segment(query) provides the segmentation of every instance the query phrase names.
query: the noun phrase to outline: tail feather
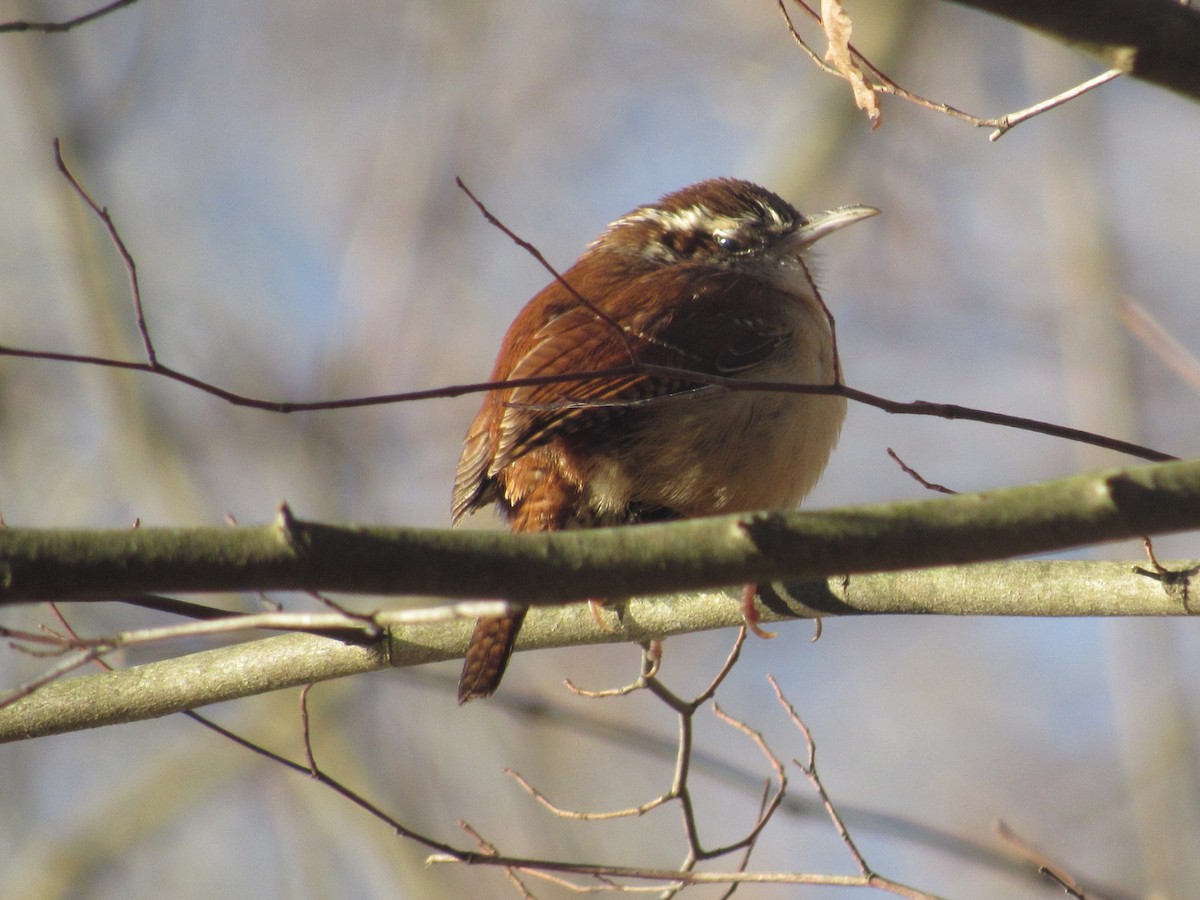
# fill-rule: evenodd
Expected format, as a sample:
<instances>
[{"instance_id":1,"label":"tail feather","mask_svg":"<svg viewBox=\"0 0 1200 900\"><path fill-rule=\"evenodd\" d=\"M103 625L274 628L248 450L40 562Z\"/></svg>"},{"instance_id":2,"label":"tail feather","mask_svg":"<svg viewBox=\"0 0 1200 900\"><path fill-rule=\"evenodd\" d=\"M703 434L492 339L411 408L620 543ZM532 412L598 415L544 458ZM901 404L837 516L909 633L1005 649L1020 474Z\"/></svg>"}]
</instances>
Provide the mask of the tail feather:
<instances>
[{"instance_id":1,"label":"tail feather","mask_svg":"<svg viewBox=\"0 0 1200 900\"><path fill-rule=\"evenodd\" d=\"M455 516L497 498L509 506L510 527L515 532L545 532L580 526L583 510L581 480L578 474L564 471L565 461L562 454L543 447L535 448L509 464L494 482L486 476L487 453L480 454L478 447L483 445L472 434L468 439L455 490ZM494 693L503 677L525 615L523 609L511 616L481 618L477 623L466 652L459 683L458 702L462 704ZM513 483L533 486L525 493L510 490Z\"/></svg>"},{"instance_id":2,"label":"tail feather","mask_svg":"<svg viewBox=\"0 0 1200 900\"><path fill-rule=\"evenodd\" d=\"M469 643L459 681L458 701L460 705L475 699L490 696L499 686L511 657L517 636L526 613L523 609L513 615L504 617L486 617L478 620Z\"/></svg>"}]
</instances>

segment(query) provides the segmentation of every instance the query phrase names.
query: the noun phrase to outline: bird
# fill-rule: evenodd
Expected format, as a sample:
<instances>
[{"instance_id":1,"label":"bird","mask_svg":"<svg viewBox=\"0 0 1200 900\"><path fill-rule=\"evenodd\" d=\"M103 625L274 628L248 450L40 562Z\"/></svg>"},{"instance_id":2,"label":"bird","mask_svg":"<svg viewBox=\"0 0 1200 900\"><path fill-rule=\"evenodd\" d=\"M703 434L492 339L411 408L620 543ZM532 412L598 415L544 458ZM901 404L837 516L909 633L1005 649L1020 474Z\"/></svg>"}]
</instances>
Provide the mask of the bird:
<instances>
[{"instance_id":1,"label":"bird","mask_svg":"<svg viewBox=\"0 0 1200 900\"><path fill-rule=\"evenodd\" d=\"M464 439L451 496L452 522L493 503L514 532L538 532L644 523L798 505L823 473L847 410L843 396L728 390L678 374L637 372L638 363L731 379L822 385L842 383L833 322L814 281L808 256L816 240L880 211L868 206L846 206L807 216L773 192L748 181L721 176L683 187L614 220L569 269L537 293L516 316L502 342L489 383L626 368L625 373L558 382L494 388L488 392ZM526 612L519 608L510 615L479 618L467 648L459 683L458 704L491 695L500 684ZM754 629L754 585L748 585L743 610Z\"/></svg>"}]
</instances>

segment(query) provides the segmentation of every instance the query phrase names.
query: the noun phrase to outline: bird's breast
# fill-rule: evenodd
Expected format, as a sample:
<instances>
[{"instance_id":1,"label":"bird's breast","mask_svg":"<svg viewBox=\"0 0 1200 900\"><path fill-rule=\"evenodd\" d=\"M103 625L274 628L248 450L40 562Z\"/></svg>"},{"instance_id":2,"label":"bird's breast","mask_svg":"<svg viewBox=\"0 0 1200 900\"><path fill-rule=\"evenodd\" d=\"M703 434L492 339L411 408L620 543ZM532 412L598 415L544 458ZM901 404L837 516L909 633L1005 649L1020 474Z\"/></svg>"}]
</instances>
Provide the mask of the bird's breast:
<instances>
[{"instance_id":1,"label":"bird's breast","mask_svg":"<svg viewBox=\"0 0 1200 900\"><path fill-rule=\"evenodd\" d=\"M651 404L634 419L634 425L612 452L594 458L585 479L588 504L601 515L614 515L631 506L664 507L685 516L795 506L815 485L837 440L847 407L843 397L792 393L709 389ZM836 378L832 337L824 317L806 316L770 360L740 375L739 380L804 384L831 384Z\"/></svg>"}]
</instances>

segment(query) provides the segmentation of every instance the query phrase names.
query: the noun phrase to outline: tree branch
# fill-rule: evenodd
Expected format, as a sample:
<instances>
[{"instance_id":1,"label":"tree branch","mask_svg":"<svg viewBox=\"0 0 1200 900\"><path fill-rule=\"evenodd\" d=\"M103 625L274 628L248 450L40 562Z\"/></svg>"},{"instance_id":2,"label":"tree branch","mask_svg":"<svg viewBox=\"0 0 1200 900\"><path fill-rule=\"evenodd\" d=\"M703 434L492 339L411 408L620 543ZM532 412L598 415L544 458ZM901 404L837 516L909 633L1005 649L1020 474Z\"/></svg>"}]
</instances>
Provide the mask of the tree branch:
<instances>
[{"instance_id":1,"label":"tree branch","mask_svg":"<svg viewBox=\"0 0 1200 900\"><path fill-rule=\"evenodd\" d=\"M1107 65L1200 101L1200 8L1179 0L1028 0L952 0L957 3L995 14L1042 32L1100 59Z\"/></svg>"},{"instance_id":2,"label":"tree branch","mask_svg":"<svg viewBox=\"0 0 1200 900\"><path fill-rule=\"evenodd\" d=\"M991 560L1200 528L1200 459L1090 473L1048 482L930 500L897 502L809 512L770 511L619 528L516 535L490 531L338 526L296 520L285 506L273 525L232 528L143 528L128 530L0 529L0 604L44 600L120 599L123 595L241 590L290 590L503 598L541 605L597 596L620 597L780 579L881 571Z\"/></svg>"},{"instance_id":3,"label":"tree branch","mask_svg":"<svg viewBox=\"0 0 1200 900\"><path fill-rule=\"evenodd\" d=\"M462 657L473 624L465 621L433 625L394 626L374 644L352 643L305 633L275 636L116 671L52 683L0 710L0 743L151 718L222 701L380 669L412 666ZM1186 609L1178 596L1153 579L1133 574L1129 562L1056 561L987 564L825 579L778 585L764 593L762 620L773 623L799 617L880 614L1001 615L1011 616L1182 615ZM619 642L636 643L681 634L743 625L736 589L631 599L615 631L600 628L585 603L531 610L518 641L518 651ZM1172 563L1172 567L1190 567L1192 563Z\"/></svg>"}]
</instances>

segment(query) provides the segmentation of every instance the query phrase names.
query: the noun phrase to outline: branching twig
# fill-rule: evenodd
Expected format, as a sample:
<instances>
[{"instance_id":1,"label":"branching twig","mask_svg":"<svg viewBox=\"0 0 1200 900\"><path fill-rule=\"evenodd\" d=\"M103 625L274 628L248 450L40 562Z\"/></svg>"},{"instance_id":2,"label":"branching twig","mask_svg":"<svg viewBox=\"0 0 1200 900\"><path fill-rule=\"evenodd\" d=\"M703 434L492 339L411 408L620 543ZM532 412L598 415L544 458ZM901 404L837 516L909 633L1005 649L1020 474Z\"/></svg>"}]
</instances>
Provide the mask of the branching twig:
<instances>
[{"instance_id":1,"label":"branching twig","mask_svg":"<svg viewBox=\"0 0 1200 900\"><path fill-rule=\"evenodd\" d=\"M249 742L215 725L211 726L243 746L291 770L308 776L370 814L393 830L398 835L462 862L477 861L480 854L462 851L448 844L412 830L355 791L323 772L318 765L313 747L307 708L308 686L300 694L300 712L305 760L304 764L297 763L271 751Z\"/></svg>"},{"instance_id":2,"label":"branching twig","mask_svg":"<svg viewBox=\"0 0 1200 900\"><path fill-rule=\"evenodd\" d=\"M977 127L994 129L989 136L989 141L996 141L1015 126L1042 113L1068 102L1114 79L1124 73L1119 69L1112 69L1085 81L1053 97L1023 109L992 118L983 118L966 112L944 103L932 101L901 87L855 48L852 44L847 44L849 51L854 60L878 80L869 86L875 91L893 95L927 109L961 120ZM791 36L800 48L824 71L844 79L846 75L825 61L799 34L785 6L785 0L775 0ZM821 14L803 0L792 0L819 24L822 20Z\"/></svg>"},{"instance_id":3,"label":"branching twig","mask_svg":"<svg viewBox=\"0 0 1200 900\"><path fill-rule=\"evenodd\" d=\"M751 830L739 841L722 849L731 852L738 849L745 849L745 854L739 867L744 869L758 837L765 828L781 804L786 794L788 783L785 767L767 744L761 732L750 728L747 724L728 715L713 701L712 708L714 715L752 740L770 765L778 781L778 785L774 792L770 792L770 779L765 781L757 819Z\"/></svg>"},{"instance_id":4,"label":"branching twig","mask_svg":"<svg viewBox=\"0 0 1200 900\"><path fill-rule=\"evenodd\" d=\"M107 208L99 206L83 187L66 164L62 155L60 140L56 137L53 142L56 164L59 171L67 180L79 197L83 200L102 222L112 243L119 254L126 269L135 313L136 326L141 337L148 364L152 370L158 369L157 355L146 324L139 283L136 264L114 223Z\"/></svg>"},{"instance_id":5,"label":"branching twig","mask_svg":"<svg viewBox=\"0 0 1200 900\"><path fill-rule=\"evenodd\" d=\"M591 692L584 695L594 698L621 696L638 689L647 689L677 713L679 732L672 783L662 794L636 806L608 812L583 812L565 809L551 802L525 778L511 769L506 770L531 797L556 816L583 821L596 821L644 815L672 801L679 801L682 816L687 853L679 871L691 871L698 861L716 858L744 849L749 850L782 801L786 786L786 778L782 766L766 747L760 735L725 714L714 704L714 715L750 736L765 754L780 780L780 787L761 810L759 818L746 836L726 846L706 850L701 844L689 780L693 741L693 720L698 709L710 700L736 663L746 638L746 630L742 627L725 661L708 686L694 699L684 700L665 686L652 671L657 667L649 652L644 653L642 673L632 685L609 692ZM666 896L670 896L683 885L664 889Z\"/></svg>"},{"instance_id":6,"label":"branching twig","mask_svg":"<svg viewBox=\"0 0 1200 900\"><path fill-rule=\"evenodd\" d=\"M646 688L648 679L657 675L661 661L662 649L661 640L641 643L642 654L640 671L637 678L628 684L613 688L594 690L582 688L576 685L569 679L564 679L564 687L573 694L590 699L605 699L623 696Z\"/></svg>"},{"instance_id":7,"label":"branching twig","mask_svg":"<svg viewBox=\"0 0 1200 900\"><path fill-rule=\"evenodd\" d=\"M1200 566L1192 566L1177 570L1168 569L1161 564L1155 555L1151 538L1145 537L1142 542L1152 569L1148 570L1140 566L1135 566L1131 569L1134 573L1160 582L1168 596L1178 601L1185 612L1189 614L1193 614L1190 592L1191 581L1200 573Z\"/></svg>"},{"instance_id":8,"label":"branching twig","mask_svg":"<svg viewBox=\"0 0 1200 900\"><path fill-rule=\"evenodd\" d=\"M700 844L689 782L692 747L692 721L699 707L710 699L737 661L747 633L743 627L724 664L703 692L691 700L683 700L654 677L643 676L639 682L678 714L680 728L676 746L675 774L669 791L647 803L614 813L584 813L566 810L551 803L524 778L507 769L525 791L556 816L582 820L600 820L644 814L673 799L679 801L683 815L687 854L677 871L640 868L563 864L503 857L492 844L472 831L488 863L550 880L577 893L630 890L627 879L664 881L653 889L670 898L688 885L706 883L728 885L727 897L742 883L818 884L869 887L917 900L932 900L935 896L881 876L868 867L822 784L815 766L815 746L807 729L772 678L770 682L778 698L804 736L808 747L807 762L795 761L809 778L843 841L849 847L861 872L855 876L836 876L801 873L756 873L744 871L750 852L785 796L788 782L785 768L758 731L724 713L714 702L713 711L718 718L750 737L766 758L779 783L773 792L768 778L753 827L740 839L727 845L706 850ZM699 862L745 850L735 872L696 872L695 865ZM553 872L566 872L594 879L598 883L588 886L549 876ZM451 858L434 856L429 862L448 862Z\"/></svg>"},{"instance_id":9,"label":"branching twig","mask_svg":"<svg viewBox=\"0 0 1200 900\"><path fill-rule=\"evenodd\" d=\"M810 731L783 693L773 676L768 675L768 680L779 702L795 726L802 734L807 750L805 762L793 758L794 764L806 775L844 844L847 848L867 885L880 888L917 900L930 900L934 895L897 883L878 874L870 867L857 847L846 826L828 794L818 772L815 760L816 746Z\"/></svg>"},{"instance_id":10,"label":"branching twig","mask_svg":"<svg viewBox=\"0 0 1200 900\"><path fill-rule=\"evenodd\" d=\"M549 812L560 818L581 821L605 821L623 818L640 817L676 798L668 791L637 806L602 812L591 812L566 809L553 803L538 789L516 770L506 767L503 773L514 779L521 788Z\"/></svg>"}]
</instances>

